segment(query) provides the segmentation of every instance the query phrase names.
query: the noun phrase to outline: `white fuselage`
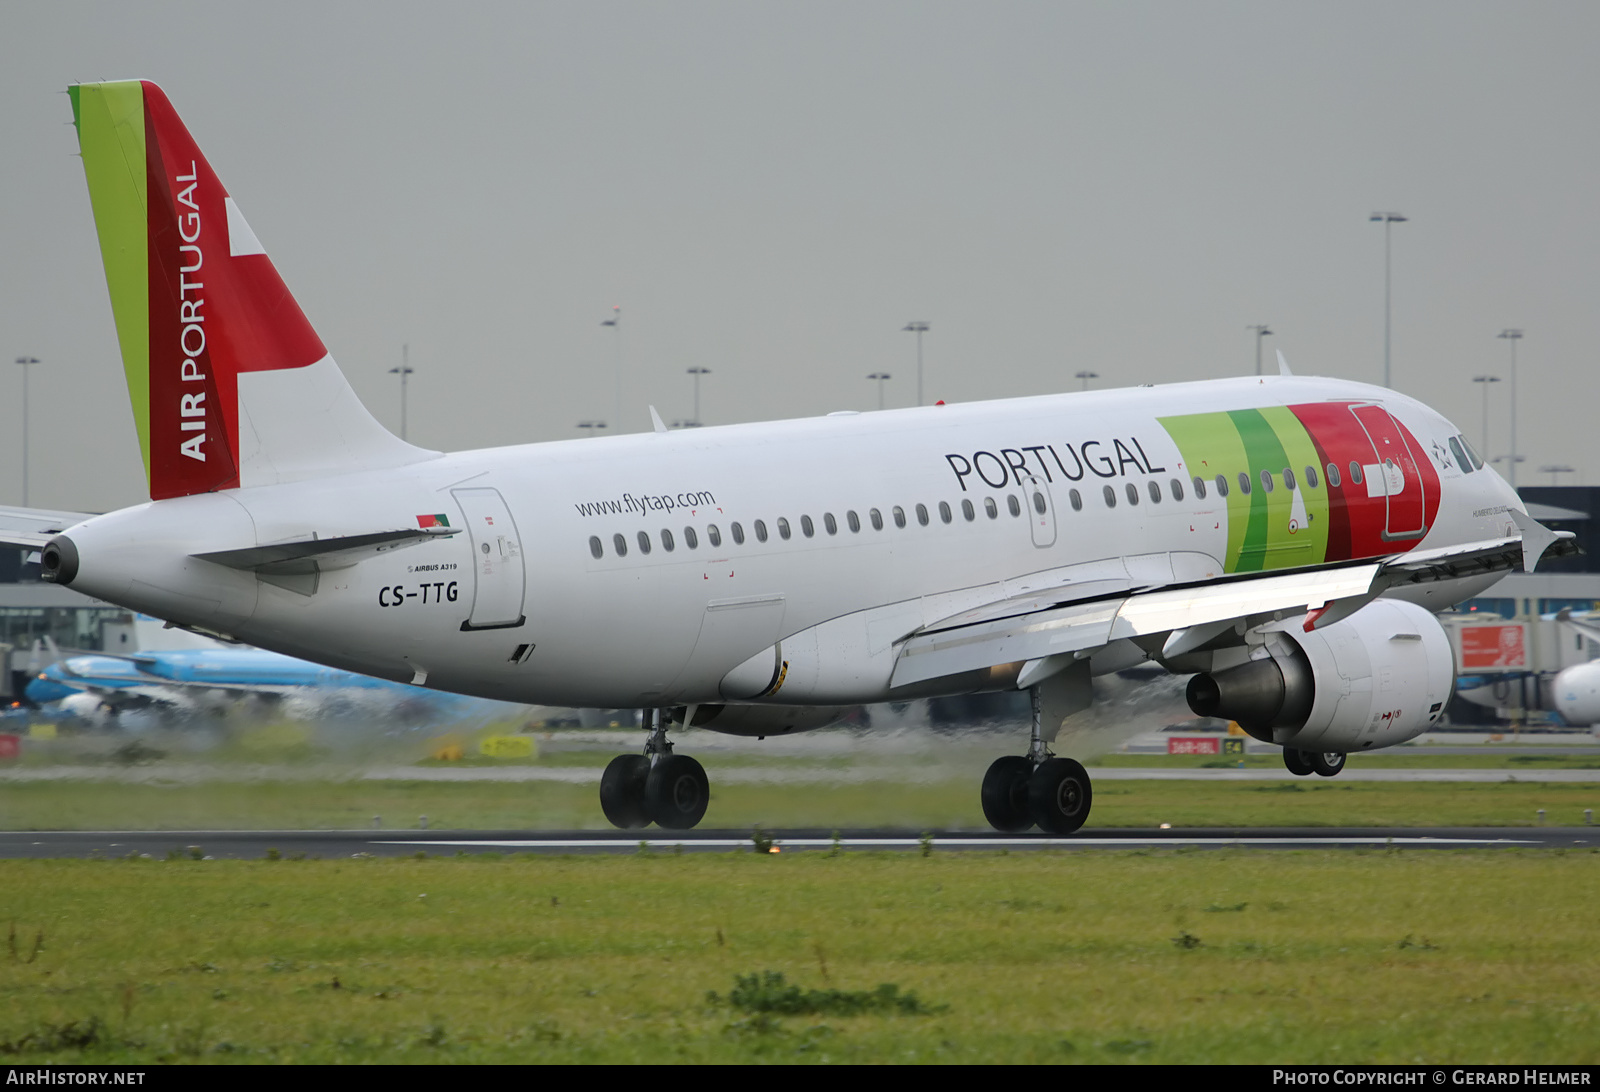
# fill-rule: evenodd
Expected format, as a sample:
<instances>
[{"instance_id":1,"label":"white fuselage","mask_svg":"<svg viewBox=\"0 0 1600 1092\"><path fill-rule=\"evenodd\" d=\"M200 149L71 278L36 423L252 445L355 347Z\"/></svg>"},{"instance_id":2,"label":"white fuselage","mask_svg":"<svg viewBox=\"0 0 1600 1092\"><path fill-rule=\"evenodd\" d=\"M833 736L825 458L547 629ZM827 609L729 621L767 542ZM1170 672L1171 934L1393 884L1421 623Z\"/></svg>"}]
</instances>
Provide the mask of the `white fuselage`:
<instances>
[{"instance_id":1,"label":"white fuselage","mask_svg":"<svg viewBox=\"0 0 1600 1092\"><path fill-rule=\"evenodd\" d=\"M1091 579L1113 565L1144 585L1220 578L1228 549L1225 501L1169 488L1194 476L1157 417L1337 400L1379 402L1435 453L1460 431L1425 406L1389 391L1335 380L1269 376L519 446L446 455L408 466L171 499L96 517L68 531L83 561L75 589L183 624L217 630L265 648L383 677L493 698L561 705L623 707L723 701L728 672L780 640L817 646L807 677L790 679L769 700L798 704L888 701L896 641L923 625L1010 594L1031 575L1061 570ZM461 531L320 573L312 586L290 587L190 555L410 526L434 515ZM1422 548L1512 534L1505 512L1518 498L1492 471L1466 473L1438 455L1439 507ZM1494 575L1429 587L1425 603L1439 610L1498 579ZM967 678L944 689L974 689Z\"/></svg>"}]
</instances>

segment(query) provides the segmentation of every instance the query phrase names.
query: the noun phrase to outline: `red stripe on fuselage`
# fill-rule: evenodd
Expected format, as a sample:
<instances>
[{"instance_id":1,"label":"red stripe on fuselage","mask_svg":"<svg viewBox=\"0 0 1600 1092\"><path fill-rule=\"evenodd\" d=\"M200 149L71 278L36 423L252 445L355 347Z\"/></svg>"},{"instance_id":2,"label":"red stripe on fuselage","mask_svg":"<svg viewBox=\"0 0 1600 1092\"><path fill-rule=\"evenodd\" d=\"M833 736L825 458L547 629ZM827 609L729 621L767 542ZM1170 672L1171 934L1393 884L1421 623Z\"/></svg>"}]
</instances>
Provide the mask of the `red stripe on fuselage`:
<instances>
[{"instance_id":1,"label":"red stripe on fuselage","mask_svg":"<svg viewBox=\"0 0 1600 1092\"><path fill-rule=\"evenodd\" d=\"M1412 549L1425 535L1438 513L1440 481L1420 443L1404 424L1376 405L1351 402L1331 402L1293 405L1288 408L1304 426L1318 449L1329 500L1328 562L1383 556ZM1371 496L1366 481L1369 466L1381 466L1385 458L1393 458L1405 482L1395 497ZM1330 463L1337 468L1340 485L1334 486L1326 472ZM1362 469L1362 482L1353 481L1351 463Z\"/></svg>"}]
</instances>

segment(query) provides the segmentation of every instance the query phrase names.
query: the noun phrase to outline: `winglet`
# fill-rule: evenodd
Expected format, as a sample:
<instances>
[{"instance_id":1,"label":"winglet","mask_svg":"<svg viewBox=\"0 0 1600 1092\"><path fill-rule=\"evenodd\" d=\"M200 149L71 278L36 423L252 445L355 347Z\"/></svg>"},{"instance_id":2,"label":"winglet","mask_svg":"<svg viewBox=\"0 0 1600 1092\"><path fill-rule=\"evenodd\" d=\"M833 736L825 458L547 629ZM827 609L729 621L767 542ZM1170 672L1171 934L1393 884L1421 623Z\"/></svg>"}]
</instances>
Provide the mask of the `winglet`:
<instances>
[{"instance_id":1,"label":"winglet","mask_svg":"<svg viewBox=\"0 0 1600 1092\"><path fill-rule=\"evenodd\" d=\"M654 406L648 406L651 418L654 432L659 433L666 433L668 430L662 419Z\"/></svg>"},{"instance_id":2,"label":"winglet","mask_svg":"<svg viewBox=\"0 0 1600 1092\"><path fill-rule=\"evenodd\" d=\"M1281 349L1276 351L1279 372L1280 376L1293 376L1284 353Z\"/></svg>"},{"instance_id":3,"label":"winglet","mask_svg":"<svg viewBox=\"0 0 1600 1092\"><path fill-rule=\"evenodd\" d=\"M1523 550L1523 571L1531 573L1550 546L1564 537L1571 537L1571 533L1554 532L1531 518L1524 512L1512 507L1508 512L1521 534Z\"/></svg>"}]
</instances>

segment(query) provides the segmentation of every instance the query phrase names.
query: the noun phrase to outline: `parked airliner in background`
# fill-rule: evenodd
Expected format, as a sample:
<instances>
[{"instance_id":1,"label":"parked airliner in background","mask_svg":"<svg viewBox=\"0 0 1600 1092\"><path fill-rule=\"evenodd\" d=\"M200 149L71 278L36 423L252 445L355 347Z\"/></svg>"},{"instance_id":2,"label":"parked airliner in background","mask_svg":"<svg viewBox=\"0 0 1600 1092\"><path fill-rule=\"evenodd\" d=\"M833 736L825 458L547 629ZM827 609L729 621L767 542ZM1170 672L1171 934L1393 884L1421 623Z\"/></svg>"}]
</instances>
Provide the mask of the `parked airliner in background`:
<instances>
[{"instance_id":1,"label":"parked airliner in background","mask_svg":"<svg viewBox=\"0 0 1600 1092\"><path fill-rule=\"evenodd\" d=\"M220 714L243 699L263 699L298 717L361 713L412 723L485 719L517 713L521 707L428 690L332 668L258 648L222 647L145 650L127 654L88 653L61 657L54 648L55 661L34 674L23 693L30 703L92 720L108 720L120 713L155 707L187 713Z\"/></svg>"},{"instance_id":2,"label":"parked airliner in background","mask_svg":"<svg viewBox=\"0 0 1600 1092\"><path fill-rule=\"evenodd\" d=\"M1458 429L1424 405L1386 389L1288 374L784 421L580 440L441 455L400 441L366 412L283 284L259 241L157 86L136 81L75 86L70 92L152 501L66 526L37 525L11 539L40 546L46 578L120 605L306 659L398 681L518 702L644 709L644 753L615 758L602 779L601 806L617 826L693 827L709 797L705 771L666 740L669 722L761 737L822 726L856 704L1015 688L1029 691L1035 715L1027 753L999 758L982 781L982 807L996 829L1073 832L1090 813L1091 783L1081 764L1048 750L1063 719L1091 703L1091 677L1150 660L1188 675L1190 705L1282 746L1290 769L1335 774L1348 754L1409 740L1438 719L1452 691L1452 651L1431 612L1479 593L1515 565L1530 568L1559 537L1529 519L1515 493L1473 453Z\"/></svg>"}]
</instances>

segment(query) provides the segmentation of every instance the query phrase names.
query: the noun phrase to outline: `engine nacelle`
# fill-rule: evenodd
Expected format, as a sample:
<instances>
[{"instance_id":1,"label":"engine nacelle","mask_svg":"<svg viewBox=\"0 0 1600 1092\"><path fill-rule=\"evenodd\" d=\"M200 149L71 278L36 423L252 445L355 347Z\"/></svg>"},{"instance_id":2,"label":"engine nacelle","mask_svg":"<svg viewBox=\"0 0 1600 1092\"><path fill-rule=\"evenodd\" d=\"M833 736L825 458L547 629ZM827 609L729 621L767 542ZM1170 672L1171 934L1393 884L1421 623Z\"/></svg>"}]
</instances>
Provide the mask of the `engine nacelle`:
<instances>
[{"instance_id":1,"label":"engine nacelle","mask_svg":"<svg viewBox=\"0 0 1600 1092\"><path fill-rule=\"evenodd\" d=\"M1557 711L1566 723L1575 727L1600 725L1600 660L1568 667L1557 675L1552 686L1553 700Z\"/></svg>"},{"instance_id":2,"label":"engine nacelle","mask_svg":"<svg viewBox=\"0 0 1600 1092\"><path fill-rule=\"evenodd\" d=\"M851 706L801 706L722 704L704 704L697 706L690 726L730 735L747 736L783 735L825 727L839 721L857 707ZM682 724L687 707L677 707L671 711L671 720Z\"/></svg>"},{"instance_id":3,"label":"engine nacelle","mask_svg":"<svg viewBox=\"0 0 1600 1092\"><path fill-rule=\"evenodd\" d=\"M1257 739L1306 751L1345 753L1393 745L1415 737L1439 720L1454 688L1455 661L1444 629L1427 609L1410 603L1386 599L1373 602L1349 618L1306 633L1303 615L1264 627L1265 642L1245 664L1192 678L1186 691L1190 707L1197 715L1230 718Z\"/></svg>"}]
</instances>

